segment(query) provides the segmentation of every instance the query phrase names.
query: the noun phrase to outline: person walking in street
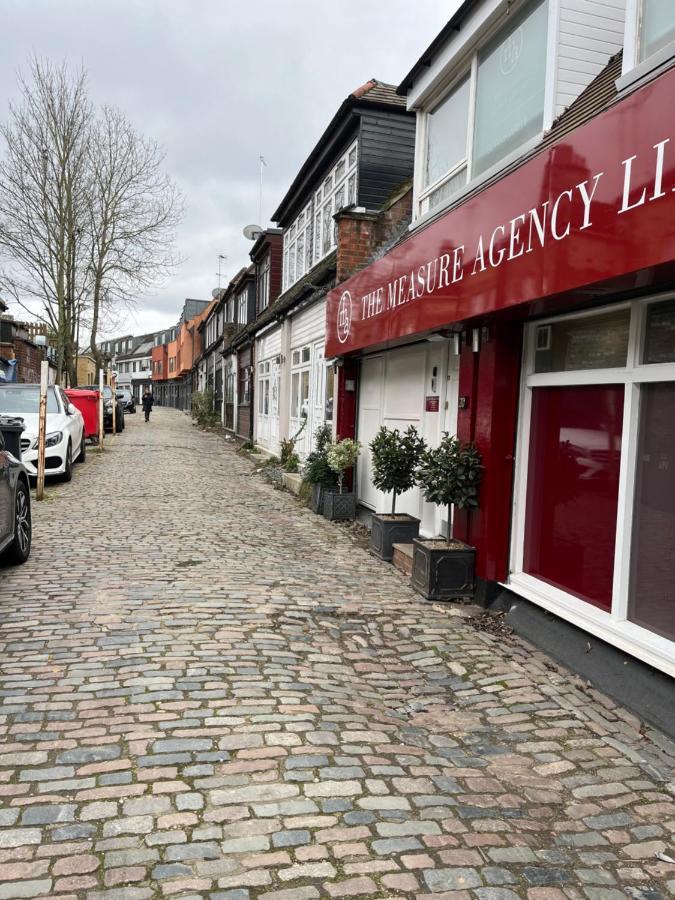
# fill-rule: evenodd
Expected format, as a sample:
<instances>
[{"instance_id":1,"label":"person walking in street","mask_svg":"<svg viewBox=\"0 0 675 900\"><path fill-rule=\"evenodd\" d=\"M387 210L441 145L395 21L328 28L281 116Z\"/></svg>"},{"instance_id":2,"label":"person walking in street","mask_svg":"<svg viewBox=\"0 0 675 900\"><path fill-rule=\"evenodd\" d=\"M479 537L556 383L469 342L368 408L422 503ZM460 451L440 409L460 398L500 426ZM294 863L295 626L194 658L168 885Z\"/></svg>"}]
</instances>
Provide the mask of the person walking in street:
<instances>
[{"instance_id":1,"label":"person walking in street","mask_svg":"<svg viewBox=\"0 0 675 900\"><path fill-rule=\"evenodd\" d=\"M147 387L142 398L142 406L145 416L145 422L149 422L150 415L154 402L154 398L149 389Z\"/></svg>"}]
</instances>

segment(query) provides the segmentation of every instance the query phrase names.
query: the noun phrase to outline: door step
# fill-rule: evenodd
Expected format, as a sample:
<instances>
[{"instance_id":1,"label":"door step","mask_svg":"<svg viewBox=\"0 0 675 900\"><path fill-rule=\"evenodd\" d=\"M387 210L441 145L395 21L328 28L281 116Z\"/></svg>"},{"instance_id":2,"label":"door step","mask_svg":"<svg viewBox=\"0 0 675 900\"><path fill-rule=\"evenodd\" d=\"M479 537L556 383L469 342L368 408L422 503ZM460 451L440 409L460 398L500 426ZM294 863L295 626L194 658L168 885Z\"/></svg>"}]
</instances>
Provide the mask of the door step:
<instances>
[{"instance_id":1,"label":"door step","mask_svg":"<svg viewBox=\"0 0 675 900\"><path fill-rule=\"evenodd\" d=\"M392 564L405 575L411 575L413 563L413 543L393 543L393 553Z\"/></svg>"}]
</instances>

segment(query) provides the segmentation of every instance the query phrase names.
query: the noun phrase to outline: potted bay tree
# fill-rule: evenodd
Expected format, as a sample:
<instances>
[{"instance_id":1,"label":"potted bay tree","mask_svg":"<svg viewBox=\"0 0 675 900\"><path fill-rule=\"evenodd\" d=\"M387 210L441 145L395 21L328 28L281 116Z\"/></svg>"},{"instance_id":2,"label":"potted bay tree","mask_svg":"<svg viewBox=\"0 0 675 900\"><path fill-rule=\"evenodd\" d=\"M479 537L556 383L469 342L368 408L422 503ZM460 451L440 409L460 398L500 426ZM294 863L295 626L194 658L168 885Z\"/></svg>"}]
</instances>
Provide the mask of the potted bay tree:
<instances>
[{"instance_id":1,"label":"potted bay tree","mask_svg":"<svg viewBox=\"0 0 675 900\"><path fill-rule=\"evenodd\" d=\"M324 491L323 512L324 516L331 520L351 520L355 518L356 512L356 495L354 491L344 492L345 473L355 465L362 446L357 440L346 438L332 445L327 449L327 460L329 467L335 472L338 487L337 491L328 490Z\"/></svg>"},{"instance_id":2,"label":"potted bay tree","mask_svg":"<svg viewBox=\"0 0 675 900\"><path fill-rule=\"evenodd\" d=\"M371 550L384 561L392 561L394 543L409 543L418 536L420 520L406 513L396 513L396 501L398 496L414 487L416 469L420 462L426 445L412 424L403 434L397 429L390 429L382 426L369 446L371 451L373 471L372 481L374 486L383 492L392 494L391 513L373 513L371 520Z\"/></svg>"},{"instance_id":3,"label":"potted bay tree","mask_svg":"<svg viewBox=\"0 0 675 900\"><path fill-rule=\"evenodd\" d=\"M469 509L478 507L478 489L482 474L481 458L475 446L461 441L445 432L438 447L426 451L416 473L417 481L428 502L448 507L448 539L427 540L416 538L413 543L412 587L429 600L447 600L473 596L475 589L475 549L452 537L452 509Z\"/></svg>"},{"instance_id":4,"label":"potted bay tree","mask_svg":"<svg viewBox=\"0 0 675 900\"><path fill-rule=\"evenodd\" d=\"M311 486L311 508L316 513L322 513L324 492L330 490L335 491L337 487L336 473L328 464L327 454L332 442L332 432L329 425L324 424L318 427L314 433L315 449L308 454L303 471L304 480Z\"/></svg>"}]
</instances>

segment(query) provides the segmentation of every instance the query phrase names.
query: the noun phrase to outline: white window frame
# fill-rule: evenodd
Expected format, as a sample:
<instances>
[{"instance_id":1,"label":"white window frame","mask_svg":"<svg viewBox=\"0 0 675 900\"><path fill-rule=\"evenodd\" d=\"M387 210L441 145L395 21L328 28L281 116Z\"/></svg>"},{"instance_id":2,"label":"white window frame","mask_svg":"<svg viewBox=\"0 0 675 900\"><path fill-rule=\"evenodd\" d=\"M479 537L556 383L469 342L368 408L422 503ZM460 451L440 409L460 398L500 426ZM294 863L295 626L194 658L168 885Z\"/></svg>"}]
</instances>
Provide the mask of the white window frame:
<instances>
[{"instance_id":1,"label":"white window frame","mask_svg":"<svg viewBox=\"0 0 675 900\"><path fill-rule=\"evenodd\" d=\"M556 33L558 14L558 0L543 0L548 3L547 12L546 61L543 117L541 131L515 151L508 154L496 164L475 176L473 172L474 160L475 124L478 69L478 58L484 47L495 39L503 29L509 26L509 18L502 18L491 28L483 33L463 58L461 64L455 67L451 76L445 79L424 101L423 107L418 111L414 186L415 192L413 207L415 220L439 212L446 206L502 168L528 148L539 142L552 119L553 96L550 88L555 78L555 41L551 39ZM427 159L428 117L459 84L469 77L469 107L467 127L467 152L464 159L430 185L424 185ZM430 196L465 169L466 184L432 208ZM518 14L535 0L525 0L511 11L510 16Z\"/></svg>"},{"instance_id":2,"label":"white window frame","mask_svg":"<svg viewBox=\"0 0 675 900\"><path fill-rule=\"evenodd\" d=\"M650 305L675 298L675 293L671 292L573 314L537 320L525 326L513 507L510 572L506 585L517 593L659 669L675 677L675 657L672 641L628 620L634 494L636 477L641 384L675 381L675 363L643 363L641 359L646 327L647 311ZM532 394L532 389L538 387L587 385L624 384L624 401L617 511L617 521L611 611L607 612L523 571ZM628 308L631 312L626 367L542 373L534 373L536 330L542 325L592 316Z\"/></svg>"},{"instance_id":3,"label":"white window frame","mask_svg":"<svg viewBox=\"0 0 675 900\"><path fill-rule=\"evenodd\" d=\"M271 267L270 252L268 251L262 261L259 263L257 283L258 287L258 311L261 312L269 305L270 293L270 271Z\"/></svg>"},{"instance_id":4,"label":"white window frame","mask_svg":"<svg viewBox=\"0 0 675 900\"><path fill-rule=\"evenodd\" d=\"M247 290L245 290L237 295L237 323L241 326L247 325Z\"/></svg>"},{"instance_id":5,"label":"white window frame","mask_svg":"<svg viewBox=\"0 0 675 900\"><path fill-rule=\"evenodd\" d=\"M641 19L644 0L626 0L624 40L624 49L622 67L622 76L617 83L617 87L621 90L629 86L675 56L675 41L668 44L650 56L640 61L641 27Z\"/></svg>"},{"instance_id":6,"label":"white window frame","mask_svg":"<svg viewBox=\"0 0 675 900\"><path fill-rule=\"evenodd\" d=\"M283 243L282 284L285 292L307 274L318 263L336 248L336 230L333 216L343 207L357 202L358 190L359 142L356 138L338 158L329 171L325 172L320 185L314 190L310 200L289 227L284 230ZM297 262L298 238L304 237L302 264L299 268ZM324 246L324 222L329 223L330 230L327 234L327 241ZM340 167L344 167L339 179L337 174ZM342 203L337 197L342 192ZM353 185L350 196L350 184ZM330 188L325 187L330 181Z\"/></svg>"}]
</instances>

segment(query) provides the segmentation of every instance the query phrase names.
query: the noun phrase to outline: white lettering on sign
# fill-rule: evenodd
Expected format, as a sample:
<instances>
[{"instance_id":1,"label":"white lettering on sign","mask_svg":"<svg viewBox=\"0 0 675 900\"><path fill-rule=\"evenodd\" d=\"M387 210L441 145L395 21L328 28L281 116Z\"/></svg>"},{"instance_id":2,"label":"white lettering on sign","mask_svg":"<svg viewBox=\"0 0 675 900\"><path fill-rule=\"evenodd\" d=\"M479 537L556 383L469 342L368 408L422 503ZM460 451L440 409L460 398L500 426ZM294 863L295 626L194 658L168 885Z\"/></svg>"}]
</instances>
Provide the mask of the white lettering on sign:
<instances>
[{"instance_id":1,"label":"white lettering on sign","mask_svg":"<svg viewBox=\"0 0 675 900\"><path fill-rule=\"evenodd\" d=\"M592 227L594 204L598 188L606 173L600 172L502 224L497 224L490 232L479 235L473 258L467 261L464 243L454 246L409 272L396 277L361 298L361 321L376 317L423 297L427 297L464 279L465 275L473 278L489 269L495 269L534 250L543 249L550 240L557 242L565 241L574 233ZM668 191L663 184L665 159L670 137L654 144L654 171L652 183L633 185L635 155L621 161L623 172L622 201L616 214L624 214L675 191L675 186ZM351 330L351 296L345 290L338 306L338 338L345 343ZM349 310L343 302L346 293L349 297Z\"/></svg>"}]
</instances>

